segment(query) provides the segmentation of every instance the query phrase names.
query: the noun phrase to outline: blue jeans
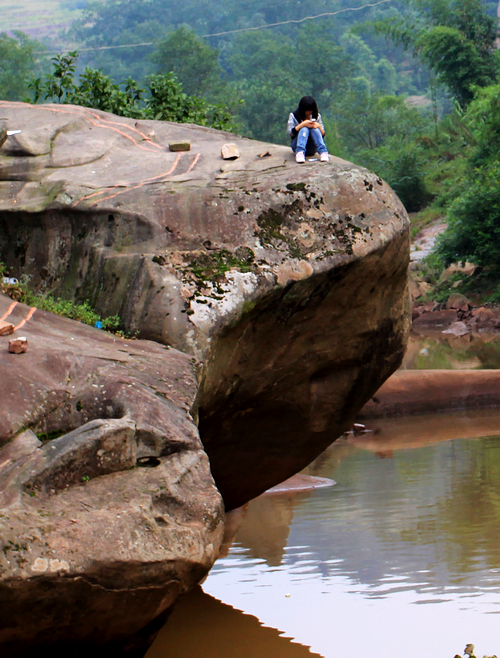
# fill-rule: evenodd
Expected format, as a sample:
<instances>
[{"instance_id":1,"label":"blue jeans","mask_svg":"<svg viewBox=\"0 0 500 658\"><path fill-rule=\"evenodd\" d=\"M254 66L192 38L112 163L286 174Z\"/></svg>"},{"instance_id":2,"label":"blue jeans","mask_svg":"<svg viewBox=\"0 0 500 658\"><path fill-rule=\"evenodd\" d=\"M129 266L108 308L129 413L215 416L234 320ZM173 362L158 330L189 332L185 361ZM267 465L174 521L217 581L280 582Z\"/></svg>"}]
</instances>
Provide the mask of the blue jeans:
<instances>
[{"instance_id":1,"label":"blue jeans","mask_svg":"<svg viewBox=\"0 0 500 658\"><path fill-rule=\"evenodd\" d=\"M311 129L306 127L300 129L297 137L292 140L291 147L294 153L302 151L308 156L315 154L316 152L320 154L328 152L327 148L320 130L316 128Z\"/></svg>"}]
</instances>

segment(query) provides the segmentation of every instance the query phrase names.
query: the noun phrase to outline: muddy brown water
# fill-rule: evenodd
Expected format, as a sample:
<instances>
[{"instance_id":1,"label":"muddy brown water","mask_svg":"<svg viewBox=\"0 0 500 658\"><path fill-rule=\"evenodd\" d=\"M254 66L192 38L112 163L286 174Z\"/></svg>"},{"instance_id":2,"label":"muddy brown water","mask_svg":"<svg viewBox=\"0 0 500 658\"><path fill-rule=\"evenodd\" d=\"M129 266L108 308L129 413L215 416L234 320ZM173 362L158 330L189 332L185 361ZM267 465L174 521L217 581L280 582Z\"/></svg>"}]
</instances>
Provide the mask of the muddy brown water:
<instances>
[{"instance_id":1,"label":"muddy brown water","mask_svg":"<svg viewBox=\"0 0 500 658\"><path fill-rule=\"evenodd\" d=\"M476 645L476 656L500 654L500 409L372 421L373 433L336 442L305 470L305 474L334 479L336 486L301 492L284 491L262 496L252 501L227 553L217 562L205 582L180 602L147 654L147 658L337 658L344 655L356 658L452 658L471 642ZM493 340L474 353L453 351L451 359L468 367L489 367L471 361L476 358L485 363L483 347L488 346L488 364L500 347ZM434 339L428 337L406 359L426 357ZM448 354L447 344L436 346L441 369L443 353Z\"/></svg>"},{"instance_id":2,"label":"muddy brown water","mask_svg":"<svg viewBox=\"0 0 500 658\"><path fill-rule=\"evenodd\" d=\"M253 500L228 555L218 561L204 584L180 603L148 653L146 658L254 658L323 656L329 658L347 655L355 657L414 658L424 655L451 657L473 641L478 655L498 653L500 645L500 411L484 411L479 414L449 414L426 418L423 425L397 419L377 423L378 450L365 438L335 443L308 468L307 473L335 479L336 486L303 493L278 493ZM404 447L405 437L412 447Z\"/></svg>"}]
</instances>

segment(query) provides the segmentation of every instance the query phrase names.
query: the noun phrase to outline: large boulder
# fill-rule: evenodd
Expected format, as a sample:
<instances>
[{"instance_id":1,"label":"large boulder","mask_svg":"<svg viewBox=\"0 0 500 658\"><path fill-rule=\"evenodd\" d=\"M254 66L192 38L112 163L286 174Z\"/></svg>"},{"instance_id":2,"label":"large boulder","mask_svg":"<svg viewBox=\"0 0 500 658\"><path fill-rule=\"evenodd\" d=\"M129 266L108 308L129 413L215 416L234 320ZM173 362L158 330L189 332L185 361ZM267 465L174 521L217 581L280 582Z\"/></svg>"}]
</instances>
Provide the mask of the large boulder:
<instances>
[{"instance_id":1,"label":"large boulder","mask_svg":"<svg viewBox=\"0 0 500 658\"><path fill-rule=\"evenodd\" d=\"M409 248L409 223L404 208L390 188L373 173L334 157L330 163L310 162L297 166L290 148L260 143L203 127L127 119L84 108L59 105L34 106L3 101L2 116L14 118L22 133L9 137L0 151L0 258L9 265L13 276L28 275L34 287L72 298L90 300L102 314L119 314L128 330L196 356L200 363L201 381L196 403L202 439L211 461L212 472L228 508L239 505L302 468L348 427L358 410L398 366L404 352L408 327L407 271ZM236 144L241 157L229 163L220 159L221 148L228 140ZM174 153L167 146L174 141L190 141L191 151Z\"/></svg>"},{"instance_id":2,"label":"large boulder","mask_svg":"<svg viewBox=\"0 0 500 658\"><path fill-rule=\"evenodd\" d=\"M28 337L28 351L23 354L8 353L10 335L0 336L0 645L2 656L27 655L44 644L76 656L75 645L82 655L103 645L107 656L114 646L119 653L148 640L148 631L140 633L155 617L168 610L179 595L194 586L211 568L222 540L224 515L222 500L212 480L208 460L189 412L198 388L193 358L150 341L127 341L79 323L38 310L31 315L29 308L0 294L0 314L17 327L27 320L13 335Z\"/></svg>"},{"instance_id":3,"label":"large boulder","mask_svg":"<svg viewBox=\"0 0 500 658\"><path fill-rule=\"evenodd\" d=\"M2 115L23 132L8 137L0 150L0 257L15 278L28 277L31 287L75 300L88 299L102 315L120 315L126 330L150 341L126 341L36 310L22 329L29 341L27 354L3 354L0 365L0 464L2 569L0 642L11 654L20 647L72 641L121 646L209 570L220 546L222 508L197 431L198 425L213 475L228 510L243 503L300 470L348 427L361 407L401 363L409 325L407 283L410 226L403 206L382 179L341 159L297 165L289 148L257 142L201 127L127 119L79 107L1 102ZM0 298L0 312L19 326L29 309ZM230 140L241 155L231 163L221 160L221 147ZM191 142L190 151L170 152L171 142Z\"/></svg>"}]
</instances>

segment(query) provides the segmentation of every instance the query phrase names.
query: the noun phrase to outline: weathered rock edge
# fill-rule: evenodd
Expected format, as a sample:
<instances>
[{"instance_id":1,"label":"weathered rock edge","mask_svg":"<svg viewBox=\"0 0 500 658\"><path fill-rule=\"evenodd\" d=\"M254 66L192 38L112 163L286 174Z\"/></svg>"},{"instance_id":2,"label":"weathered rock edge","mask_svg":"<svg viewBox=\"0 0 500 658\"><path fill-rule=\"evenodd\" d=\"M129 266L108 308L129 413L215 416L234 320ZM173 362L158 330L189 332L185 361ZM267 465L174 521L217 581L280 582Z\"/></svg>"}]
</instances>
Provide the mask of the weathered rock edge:
<instances>
[{"instance_id":1,"label":"weathered rock edge","mask_svg":"<svg viewBox=\"0 0 500 658\"><path fill-rule=\"evenodd\" d=\"M228 508L235 507L300 469L345 430L358 410L400 363L405 347L408 324L406 277L409 247L409 222L402 204L381 178L336 157L329 164L311 163L297 167L290 149L231 136L242 157L227 164L218 155L229 134L203 128L162 122L138 122L83 108L67 106L35 106L3 102L1 111L24 132L8 139L0 151L0 254L15 274L26 273L40 290L53 290L71 298L89 298L102 314L121 314L128 329L195 355L203 363L197 404L203 438L216 480ZM166 151L170 140L190 140L192 151L176 154Z\"/></svg>"},{"instance_id":2,"label":"weathered rock edge","mask_svg":"<svg viewBox=\"0 0 500 658\"><path fill-rule=\"evenodd\" d=\"M224 515L222 500L212 481L208 461L189 411L197 393L196 365L190 356L148 341L125 341L97 329L38 310L15 335L26 334L30 346L26 354L11 354L6 350L10 336L0 337L0 643L2 656L29 655L37 648L48 648L57 655L80 655L104 646L107 657L137 646L148 647L149 623L170 608L179 595L193 587L211 568L222 540ZM0 317L10 310L9 318L17 327L28 315L30 309L0 294Z\"/></svg>"}]
</instances>

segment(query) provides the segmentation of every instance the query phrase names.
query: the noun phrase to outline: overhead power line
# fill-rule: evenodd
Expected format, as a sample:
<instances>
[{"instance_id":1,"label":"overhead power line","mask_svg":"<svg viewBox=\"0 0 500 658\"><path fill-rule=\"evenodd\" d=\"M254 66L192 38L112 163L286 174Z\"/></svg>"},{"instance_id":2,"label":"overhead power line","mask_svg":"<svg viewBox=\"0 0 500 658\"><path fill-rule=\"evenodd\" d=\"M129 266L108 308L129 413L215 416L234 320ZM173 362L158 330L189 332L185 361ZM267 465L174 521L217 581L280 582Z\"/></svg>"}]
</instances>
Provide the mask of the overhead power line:
<instances>
[{"instance_id":1,"label":"overhead power line","mask_svg":"<svg viewBox=\"0 0 500 658\"><path fill-rule=\"evenodd\" d=\"M326 17L331 17L345 12L358 11L370 7L374 7L393 0L379 0L374 3L368 3L358 7L345 8L332 12L326 12L313 16L309 16L299 19L293 19L272 23L226 31L210 34L200 35L200 38L207 38L227 35L270 28L290 24L299 24L306 21ZM101 46L82 48L74 48L80 53L85 52L110 50L150 46L155 45L156 42L146 42L142 43L137 43L107 46ZM42 55L51 55L55 53L72 51L73 49L37 52L33 54Z\"/></svg>"},{"instance_id":2,"label":"overhead power line","mask_svg":"<svg viewBox=\"0 0 500 658\"><path fill-rule=\"evenodd\" d=\"M201 35L205 38L220 36L237 33L268 28L290 24L298 24L306 21L324 17L330 17L344 12L353 11L357 11L369 7L373 7L384 3L391 2L391 0L379 0L378 2L366 4L359 7L341 9L334 12L325 12L317 15L305 17L301 19L292 19L285 21L278 22L252 27L238 29L205 35Z\"/></svg>"}]
</instances>

